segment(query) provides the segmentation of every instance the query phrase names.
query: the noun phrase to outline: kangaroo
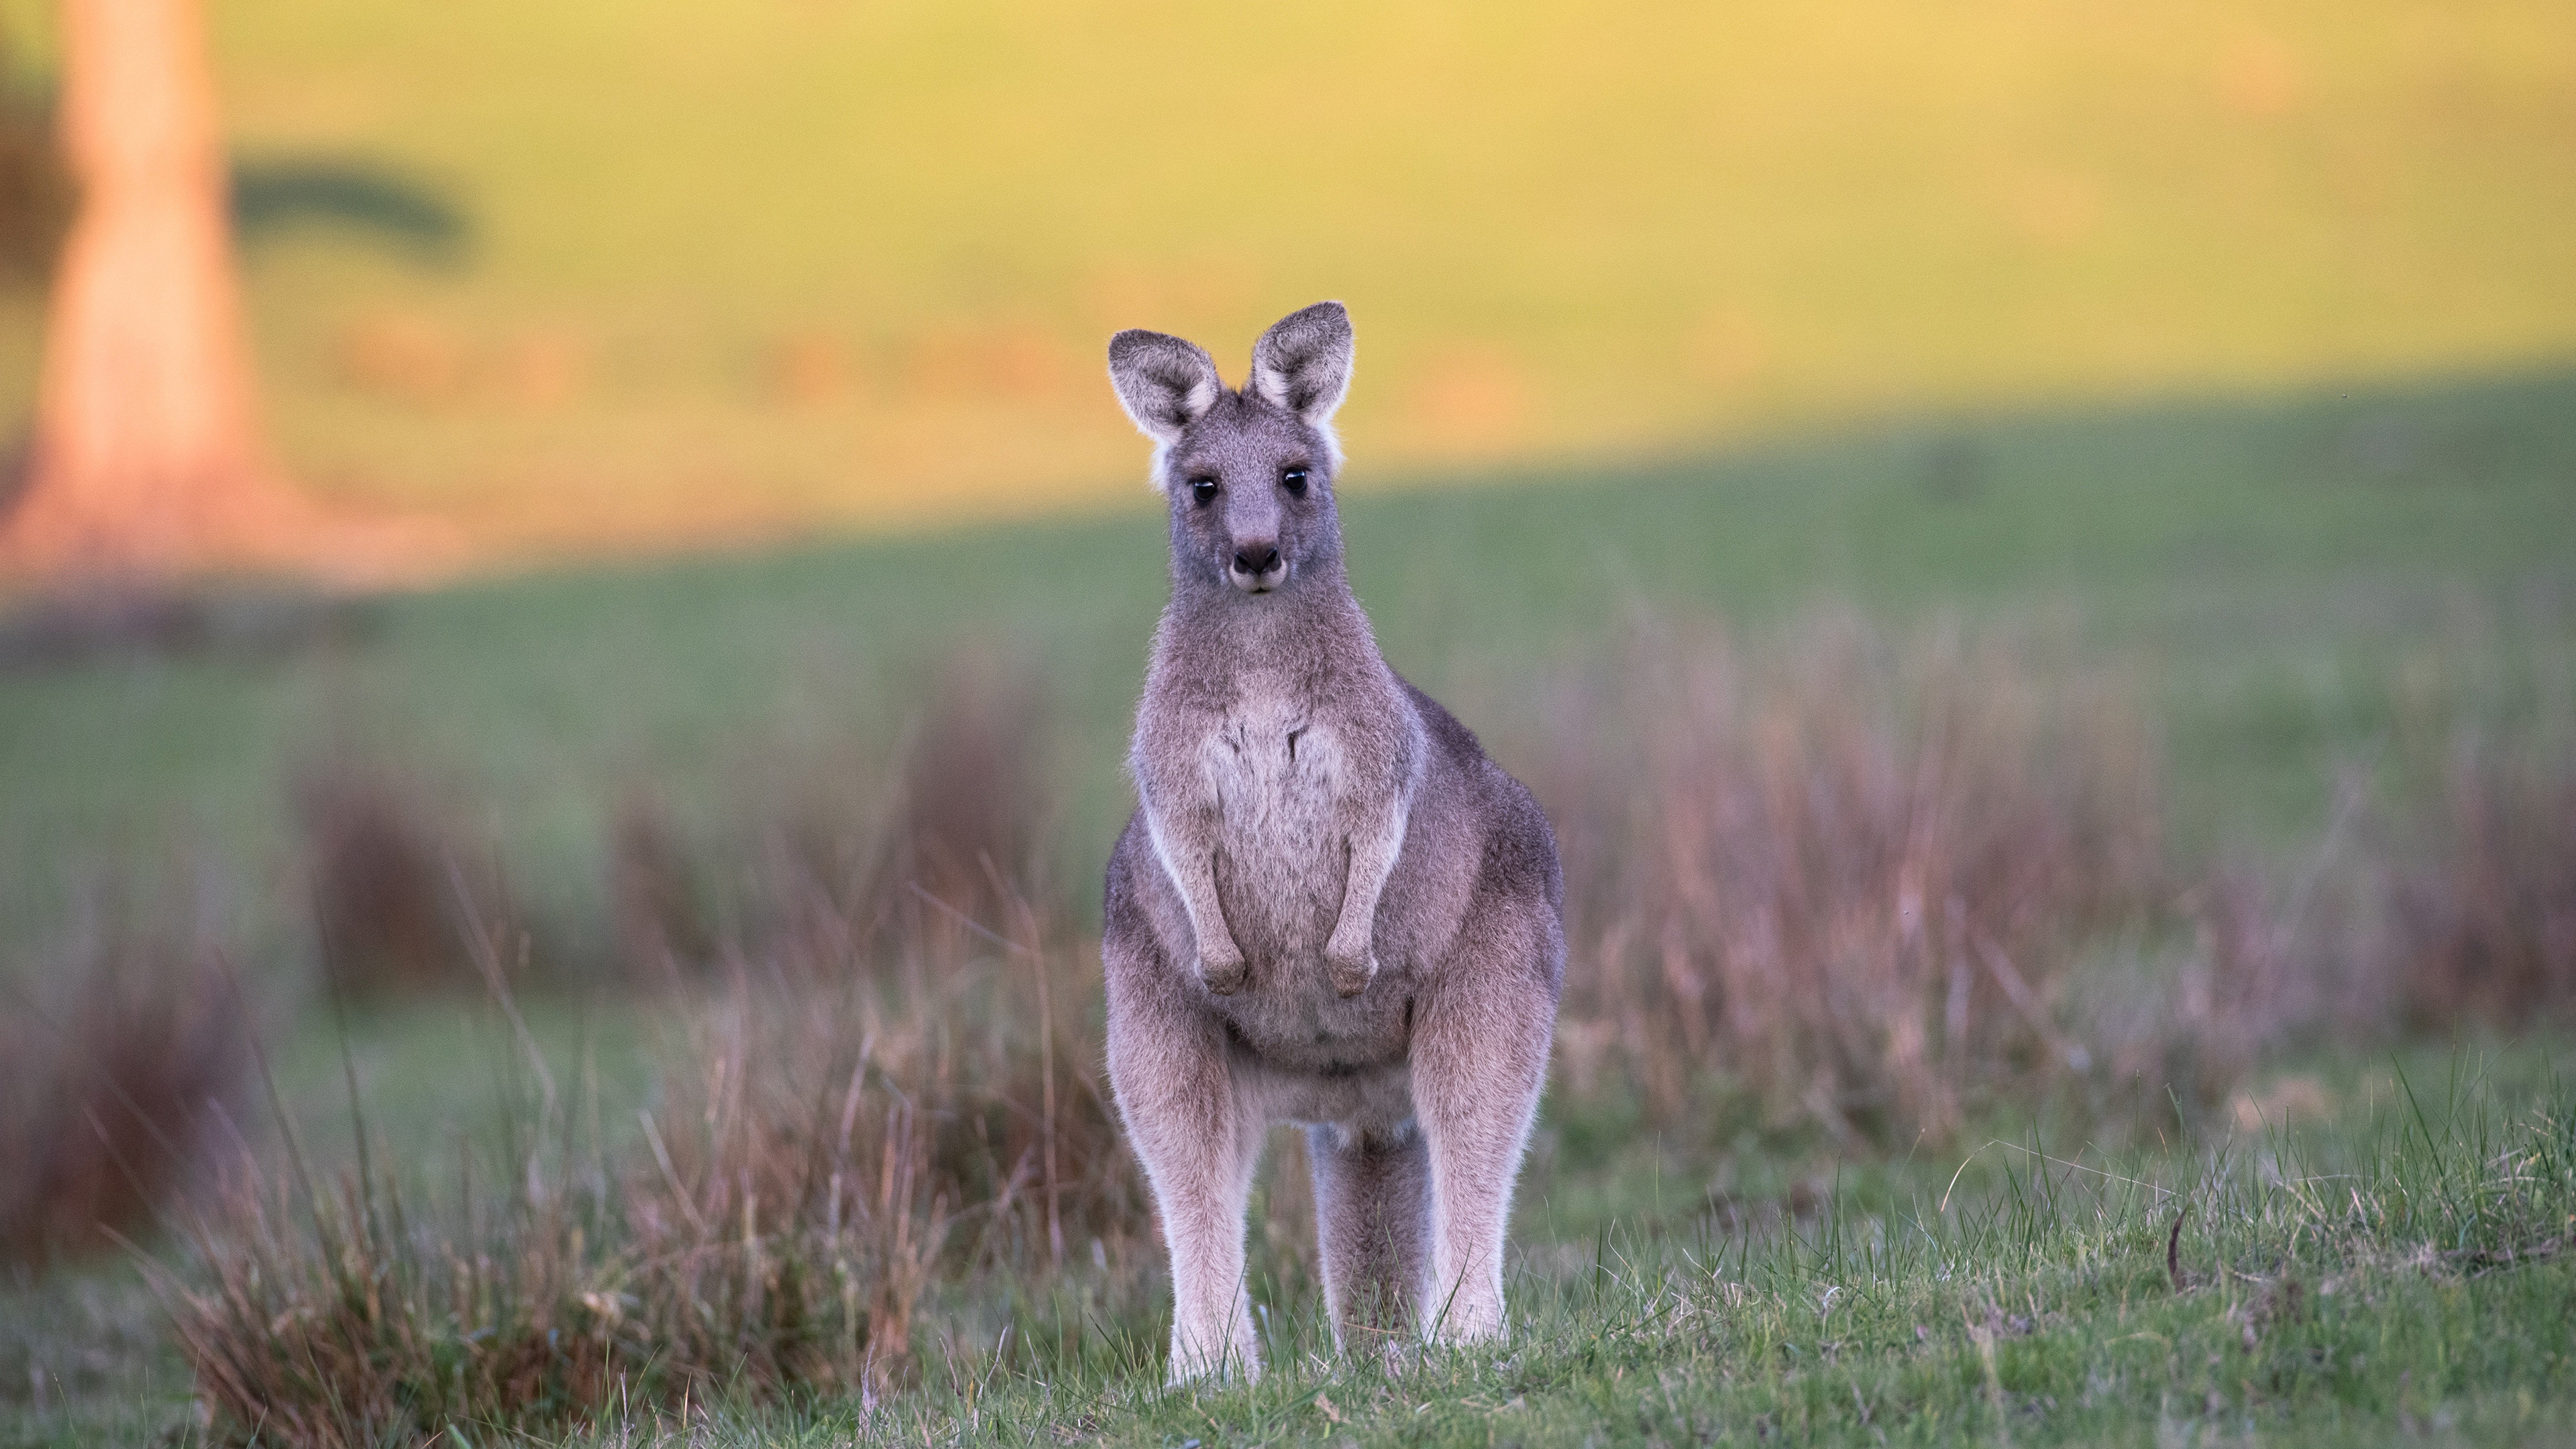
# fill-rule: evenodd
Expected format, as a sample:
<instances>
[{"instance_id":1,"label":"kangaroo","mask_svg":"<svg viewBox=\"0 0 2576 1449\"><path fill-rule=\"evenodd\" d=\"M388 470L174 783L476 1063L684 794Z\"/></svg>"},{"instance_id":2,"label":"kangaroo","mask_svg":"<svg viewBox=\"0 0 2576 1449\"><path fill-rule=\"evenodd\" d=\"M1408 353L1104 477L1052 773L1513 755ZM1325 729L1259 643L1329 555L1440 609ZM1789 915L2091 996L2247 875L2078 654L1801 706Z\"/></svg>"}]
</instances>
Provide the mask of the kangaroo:
<instances>
[{"instance_id":1,"label":"kangaroo","mask_svg":"<svg viewBox=\"0 0 2576 1449\"><path fill-rule=\"evenodd\" d=\"M1155 635L1129 761L1142 803L1115 846L1106 875L1103 946L1110 1078L1122 1120L1146 1168L1169 1250L1175 1298L1171 1379L1260 1373L1244 1278L1248 1195L1269 1126L1302 1124L1311 1159L1327 1307L1337 1346L1395 1355L1412 1336L1459 1343L1503 1335L1502 1255L1511 1195L1541 1090L1563 976L1562 883L1554 839L1541 809L1451 714L1388 667L1346 577L1335 497L1342 454L1330 424L1353 373L1354 335L1344 307L1329 301L1289 315L1258 340L1247 386L1227 389L1207 351L1176 337L1130 329L1109 344L1110 375L1124 409L1156 447L1152 478L1168 501L1171 593Z\"/></svg>"}]
</instances>

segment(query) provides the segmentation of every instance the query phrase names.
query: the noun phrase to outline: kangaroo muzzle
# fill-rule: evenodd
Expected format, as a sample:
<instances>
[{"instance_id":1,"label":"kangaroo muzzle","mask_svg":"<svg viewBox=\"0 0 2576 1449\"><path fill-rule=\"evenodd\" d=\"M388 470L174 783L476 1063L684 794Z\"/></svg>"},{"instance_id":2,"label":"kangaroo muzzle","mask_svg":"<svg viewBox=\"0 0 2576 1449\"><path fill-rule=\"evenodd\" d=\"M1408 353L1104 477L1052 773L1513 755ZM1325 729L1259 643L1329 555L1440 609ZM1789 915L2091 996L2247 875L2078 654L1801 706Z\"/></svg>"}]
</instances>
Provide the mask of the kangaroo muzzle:
<instances>
[{"instance_id":1,"label":"kangaroo muzzle","mask_svg":"<svg viewBox=\"0 0 2576 1449\"><path fill-rule=\"evenodd\" d=\"M1228 562L1227 577L1234 587L1246 593L1265 593L1285 582L1288 569L1285 559L1275 543L1266 540L1236 544Z\"/></svg>"}]
</instances>

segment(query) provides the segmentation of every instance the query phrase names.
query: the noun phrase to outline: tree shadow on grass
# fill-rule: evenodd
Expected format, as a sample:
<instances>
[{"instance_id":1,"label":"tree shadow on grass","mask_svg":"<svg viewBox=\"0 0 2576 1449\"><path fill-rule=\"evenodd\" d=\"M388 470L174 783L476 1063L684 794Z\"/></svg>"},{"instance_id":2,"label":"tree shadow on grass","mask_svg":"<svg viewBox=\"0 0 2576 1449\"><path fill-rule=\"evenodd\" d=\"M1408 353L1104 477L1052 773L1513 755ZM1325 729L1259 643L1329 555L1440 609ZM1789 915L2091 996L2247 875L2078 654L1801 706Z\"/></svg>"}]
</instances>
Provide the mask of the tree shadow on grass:
<instances>
[{"instance_id":1,"label":"tree shadow on grass","mask_svg":"<svg viewBox=\"0 0 2576 1449\"><path fill-rule=\"evenodd\" d=\"M443 187L379 162L359 157L314 154L235 160L231 170L231 213L236 232L246 252L298 233L327 232L377 244L424 265L453 266L463 262L471 249L472 227L466 212Z\"/></svg>"}]
</instances>

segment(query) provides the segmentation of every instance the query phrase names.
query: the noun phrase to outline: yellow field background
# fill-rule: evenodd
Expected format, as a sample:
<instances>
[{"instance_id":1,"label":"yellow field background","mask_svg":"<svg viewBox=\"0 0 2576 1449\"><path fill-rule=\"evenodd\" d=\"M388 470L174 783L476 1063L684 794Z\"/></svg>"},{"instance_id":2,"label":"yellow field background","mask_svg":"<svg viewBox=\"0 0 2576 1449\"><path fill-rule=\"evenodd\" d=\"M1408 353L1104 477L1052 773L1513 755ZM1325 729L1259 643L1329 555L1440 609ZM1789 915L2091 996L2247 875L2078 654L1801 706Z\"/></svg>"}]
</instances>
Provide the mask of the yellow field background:
<instances>
[{"instance_id":1,"label":"yellow field background","mask_svg":"<svg viewBox=\"0 0 2576 1449\"><path fill-rule=\"evenodd\" d=\"M261 241L244 258L274 438L297 476L338 500L451 519L486 556L672 547L1070 508L1135 497L1143 455L1100 378L1106 333L1143 324L1203 339L1233 374L1260 325L1320 296L1348 300L1361 328L1361 377L1346 419L1355 483L1487 465L1691 449L1758 432L1899 412L2547 364L2576 352L2576 11L2560 0L2239 4L2038 0L1236 6L940 0L439 0L211 0L227 123L242 161L348 157L421 181L470 218L472 243L453 261L424 261L323 228ZM0 300L0 427L32 393L38 300ZM52 39L42 0L0 2L18 71L41 78Z\"/></svg>"}]
</instances>

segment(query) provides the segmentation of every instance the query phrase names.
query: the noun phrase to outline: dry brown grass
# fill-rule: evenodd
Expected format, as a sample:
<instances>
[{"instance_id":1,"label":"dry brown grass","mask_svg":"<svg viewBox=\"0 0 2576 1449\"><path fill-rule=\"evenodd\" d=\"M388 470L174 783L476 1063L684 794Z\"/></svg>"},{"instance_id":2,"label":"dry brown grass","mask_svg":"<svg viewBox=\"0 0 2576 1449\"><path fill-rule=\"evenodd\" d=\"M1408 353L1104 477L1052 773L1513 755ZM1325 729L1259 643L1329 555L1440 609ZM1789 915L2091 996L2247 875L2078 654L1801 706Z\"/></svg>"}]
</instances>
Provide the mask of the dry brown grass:
<instances>
[{"instance_id":1,"label":"dry brown grass","mask_svg":"<svg viewBox=\"0 0 2576 1449\"><path fill-rule=\"evenodd\" d=\"M2155 932L2114 946L2069 1001L2070 1026L2097 1061L2097 1102L2120 1116L2161 1118L2173 1106L2202 1123L2267 1059L2312 1042L2320 1030L2337 1029L2375 1040L2384 1026L2347 955L2353 922L2350 873L2328 874L2321 863L2285 887L2251 864L2224 862L2185 888Z\"/></svg>"},{"instance_id":2,"label":"dry brown grass","mask_svg":"<svg viewBox=\"0 0 2576 1449\"><path fill-rule=\"evenodd\" d=\"M322 966L332 986L353 997L472 986L476 979L467 927L458 909L454 881L463 861L452 832L422 784L387 766L341 758L309 767L295 780L291 796L303 837L306 879Z\"/></svg>"},{"instance_id":3,"label":"dry brown grass","mask_svg":"<svg viewBox=\"0 0 2576 1449\"><path fill-rule=\"evenodd\" d=\"M747 792L730 831L693 839L649 796L632 796L614 819L608 853L614 936L628 971L639 981L723 978L721 938L755 957L777 947L872 972L901 964L924 929L918 914L998 926L1029 901L1054 902L1057 889L1042 849L1051 807L1044 681L1027 660L982 646L962 648L939 666L891 770L850 748L775 773Z\"/></svg>"},{"instance_id":4,"label":"dry brown grass","mask_svg":"<svg viewBox=\"0 0 2576 1449\"><path fill-rule=\"evenodd\" d=\"M730 980L701 1010L681 1016L697 1076L672 1088L694 1113L725 1128L705 1145L713 1157L683 1155L682 1165L720 1163L718 1193L751 1193L773 1202L799 1202L830 1180L839 1143L870 1128L850 1115L865 1083L879 1083L919 1107L922 1165L933 1192L960 1212L958 1247L977 1263L1060 1262L1090 1237L1132 1235L1142 1222L1141 1188L1123 1148L1096 1051L1100 992L1096 948L1042 928L1037 911L1016 901L996 929L925 902L873 947L893 958L867 966L845 959L858 933L843 928L775 942L757 959L736 958ZM797 1115L819 1101L833 1111L810 1119Z\"/></svg>"},{"instance_id":5,"label":"dry brown grass","mask_svg":"<svg viewBox=\"0 0 2576 1449\"><path fill-rule=\"evenodd\" d=\"M0 1014L0 1195L0 1266L36 1267L106 1247L115 1235L145 1237L159 1215L199 1176L217 1109L237 1103L246 1070L249 1023L237 991L202 929L131 925L111 899L100 899L53 959L41 961L31 999L12 1001Z\"/></svg>"},{"instance_id":6,"label":"dry brown grass","mask_svg":"<svg viewBox=\"0 0 2576 1449\"><path fill-rule=\"evenodd\" d=\"M608 844L608 897L617 957L633 980L653 984L675 983L715 959L709 888L703 871L660 800L649 793L629 793L612 819Z\"/></svg>"},{"instance_id":7,"label":"dry brown grass","mask_svg":"<svg viewBox=\"0 0 2576 1449\"><path fill-rule=\"evenodd\" d=\"M1940 634L1901 645L1831 616L1750 646L1708 626L1649 626L1608 670L1559 682L1533 776L1566 853L1572 952L1559 1067L1574 1098L1633 1091L1653 1121L1674 1123L1733 1091L1759 1102L1770 1125L1816 1125L1838 1140L1937 1141L1985 1105L2059 1090L2097 1115L2193 1114L2221 1103L2259 1063L2301 1043L2576 1020L2576 770L2549 718L2506 730L2511 749L2463 737L2429 802L2390 814L2360 768L2341 781L2320 840L2288 860L2175 863L2160 842L2156 745L2126 688L2069 671L2033 672L2026 653Z\"/></svg>"},{"instance_id":8,"label":"dry brown grass","mask_svg":"<svg viewBox=\"0 0 2576 1449\"><path fill-rule=\"evenodd\" d=\"M851 779L797 793L836 810L773 814L755 830L745 898L710 905L717 870L648 801L616 824L618 929L664 962L665 1064L634 1149L612 1158L578 1091L537 1058L514 1138L459 1174L453 1206L429 1212L383 1173L324 1187L247 1179L197 1237L205 1273L170 1291L218 1436L337 1447L486 1424L538 1429L711 1393L878 1392L905 1380L926 1329L917 1311L947 1283L1151 1260L1148 1205L1101 1079L1098 957L1043 906L1040 694L981 664L950 676L876 809ZM2362 795L2347 798L2324 845L2293 869L2175 869L2160 841L2155 743L2116 684L2037 674L2009 649L1936 635L1900 646L1842 619L1748 646L1696 625L1644 637L1609 670L1559 687L1532 774L1566 851L1572 953L1554 1113L1639 1104L1657 1125L1685 1122L1721 1099L1758 1104L1767 1123L1851 1143L1903 1144L1956 1131L1986 1108L2049 1096L2121 1110L2211 1107L2297 1032L2391 1026L2393 980L2420 1021L2511 1020L2568 1008L2568 872L2576 815L2568 773L2462 772L2382 913L2370 911ZM1267 1259L1302 1272L1309 1232L1293 1149L1274 1168ZM456 937L506 1018L511 984L488 938L469 928Z\"/></svg>"},{"instance_id":9,"label":"dry brown grass","mask_svg":"<svg viewBox=\"0 0 2576 1449\"><path fill-rule=\"evenodd\" d=\"M2576 1022L2576 760L2464 736L2455 747L2437 796L2398 832L2397 856L2384 893L2387 919L2380 947L2381 969L2407 1022L2421 1029L2445 1029L2469 1023L2498 1030Z\"/></svg>"},{"instance_id":10,"label":"dry brown grass","mask_svg":"<svg viewBox=\"0 0 2576 1449\"><path fill-rule=\"evenodd\" d=\"M1044 888L1039 850L1049 806L1045 690L1029 661L981 647L963 652L942 669L929 708L907 754L900 783L893 866L901 878L969 916L996 916Z\"/></svg>"},{"instance_id":11,"label":"dry brown grass","mask_svg":"<svg viewBox=\"0 0 2576 1449\"><path fill-rule=\"evenodd\" d=\"M894 809L773 822L747 924L719 940L708 927L702 871L658 809L638 801L613 825L614 897L629 959L668 982L660 1085L639 1124L643 1148L610 1163L576 1093L530 1048L531 1093L477 1192L465 1168L453 1211L415 1214L418 1188L356 1173L324 1189L248 1176L198 1235L201 1287L170 1285L184 1345L222 1437L338 1447L434 1433L448 1422L526 1427L581 1422L609 1405L672 1405L692 1396L881 1390L909 1373L918 1299L939 1277L1130 1257L1148 1225L1141 1182L1121 1143L1097 1057L1098 958L1029 903L1039 805L1036 693L979 670L950 676L906 761ZM385 790L339 787L317 811L344 878L320 898L376 913L374 957L400 962L464 951L504 1016L515 1022L509 973L460 875L434 910L409 898L436 847Z\"/></svg>"},{"instance_id":12,"label":"dry brown grass","mask_svg":"<svg viewBox=\"0 0 2576 1449\"><path fill-rule=\"evenodd\" d=\"M531 1429L580 1422L616 1407L672 1405L691 1395L868 1389L899 1369L908 1343L910 1310L940 1225L914 1197L913 1142L898 1136L883 1164L854 1164L852 1189L833 1198L837 1221L805 1221L747 1199L738 1214L714 1221L692 1215L685 1191L635 1178L602 1185L526 1172L526 1189L476 1211L464 1229L415 1226L389 1183L370 1193L352 1176L307 1208L285 1189L242 1192L204 1244L212 1269L204 1286L172 1293L179 1336L220 1441L345 1446L421 1441L450 1425Z\"/></svg>"},{"instance_id":13,"label":"dry brown grass","mask_svg":"<svg viewBox=\"0 0 2576 1449\"><path fill-rule=\"evenodd\" d=\"M1538 786L1566 849L1572 958L1561 1037L1564 1074L1577 1095L1627 1081L1657 1118L1685 1113L1717 1082L1755 1091L1773 1118L1884 1141L1943 1135L1997 1085L2063 1074L2087 1055L2060 1019L2070 975L2086 943L2155 909L2166 888L2152 743L2116 695L2043 684L2006 653L1945 638L1901 650L1849 621L1827 621L1765 648L1746 649L1713 629L1688 628L1638 640L1613 680L1588 679L1563 690Z\"/></svg>"},{"instance_id":14,"label":"dry brown grass","mask_svg":"<svg viewBox=\"0 0 2576 1449\"><path fill-rule=\"evenodd\" d=\"M517 1138L499 1145L478 1194L469 1165L453 1211L421 1214L392 1175L348 1176L326 1190L248 1175L197 1234L202 1286L170 1285L183 1345L223 1438L337 1447L432 1434L447 1423L532 1427L585 1421L609 1406L673 1405L690 1396L880 1391L908 1375L919 1298L941 1273L1049 1269L1096 1237L1132 1238L1145 1228L1139 1182L1121 1150L1080 1012L1097 994L1095 955L1044 938L1025 909L1004 937L965 927L915 937L916 970L865 974L819 956L834 945L734 961L730 980L707 1000L674 997L661 1087L640 1125L648 1149L608 1162L581 1099L538 1057Z\"/></svg>"}]
</instances>

